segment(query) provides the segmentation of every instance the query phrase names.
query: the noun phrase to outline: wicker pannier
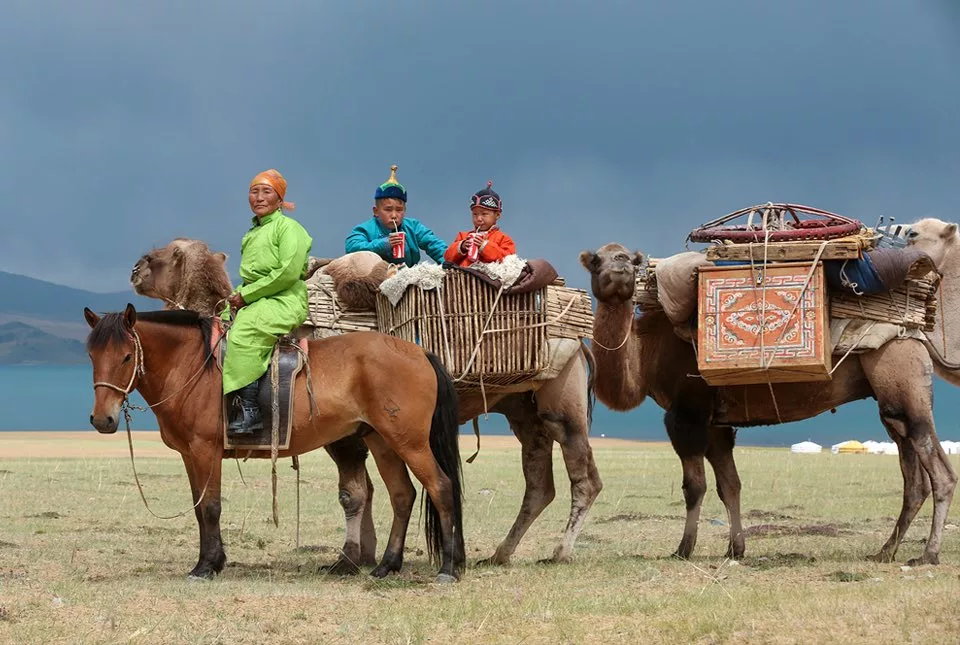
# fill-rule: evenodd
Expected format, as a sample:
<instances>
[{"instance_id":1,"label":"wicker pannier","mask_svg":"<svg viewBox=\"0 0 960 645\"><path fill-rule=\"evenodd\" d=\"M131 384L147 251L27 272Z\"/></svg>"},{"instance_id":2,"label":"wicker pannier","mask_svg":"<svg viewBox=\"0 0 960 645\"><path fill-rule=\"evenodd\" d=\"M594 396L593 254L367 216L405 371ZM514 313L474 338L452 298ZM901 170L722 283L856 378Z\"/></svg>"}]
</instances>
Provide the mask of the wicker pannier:
<instances>
[{"instance_id":1,"label":"wicker pannier","mask_svg":"<svg viewBox=\"0 0 960 645\"><path fill-rule=\"evenodd\" d=\"M458 388L510 386L535 378L550 366L550 341L561 339L592 338L593 315L589 295L583 290L566 287L561 280L533 292L521 294L507 294L464 272L446 271L441 289L425 291L415 287L409 287L395 307L380 293L377 299L377 320L380 331L415 343L440 357L458 384Z\"/></svg>"}]
</instances>

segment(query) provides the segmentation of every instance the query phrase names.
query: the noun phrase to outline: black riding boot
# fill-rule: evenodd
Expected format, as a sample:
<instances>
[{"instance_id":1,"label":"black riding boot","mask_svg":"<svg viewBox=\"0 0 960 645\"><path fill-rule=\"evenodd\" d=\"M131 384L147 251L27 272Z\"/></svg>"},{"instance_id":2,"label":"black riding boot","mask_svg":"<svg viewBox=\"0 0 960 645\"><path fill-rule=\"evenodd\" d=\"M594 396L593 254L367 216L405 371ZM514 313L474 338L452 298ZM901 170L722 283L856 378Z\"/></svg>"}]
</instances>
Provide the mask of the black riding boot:
<instances>
[{"instance_id":1,"label":"black riding boot","mask_svg":"<svg viewBox=\"0 0 960 645\"><path fill-rule=\"evenodd\" d=\"M258 400L259 388L259 382L255 381L235 392L239 400L240 409L228 426L228 432L233 435L250 435L263 428L262 416Z\"/></svg>"}]
</instances>

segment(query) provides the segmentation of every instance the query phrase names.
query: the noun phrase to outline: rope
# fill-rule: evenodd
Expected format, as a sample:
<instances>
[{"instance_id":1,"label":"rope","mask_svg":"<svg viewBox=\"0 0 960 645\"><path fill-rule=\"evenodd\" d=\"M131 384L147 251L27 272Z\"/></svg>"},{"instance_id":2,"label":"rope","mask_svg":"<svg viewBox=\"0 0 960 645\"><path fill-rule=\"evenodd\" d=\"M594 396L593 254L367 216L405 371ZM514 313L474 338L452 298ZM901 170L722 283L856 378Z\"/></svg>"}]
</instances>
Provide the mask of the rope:
<instances>
[{"instance_id":1,"label":"rope","mask_svg":"<svg viewBox=\"0 0 960 645\"><path fill-rule=\"evenodd\" d=\"M271 406L271 419L272 423L271 434L271 459L272 501L273 519L275 526L279 526L277 487L277 475L276 466L279 448L279 358L280 350L279 346L275 346L271 361L271 393L272 397Z\"/></svg>"},{"instance_id":2,"label":"rope","mask_svg":"<svg viewBox=\"0 0 960 645\"><path fill-rule=\"evenodd\" d=\"M297 549L299 549L300 543L300 485L301 483L299 457L295 454L292 458L292 468L297 472L296 479L296 539L295 544Z\"/></svg>"},{"instance_id":3,"label":"rope","mask_svg":"<svg viewBox=\"0 0 960 645\"><path fill-rule=\"evenodd\" d=\"M438 308L440 315L440 322L441 332L445 354L444 359L444 363L448 370L452 368L452 363L448 332L446 318L447 318L444 307L444 300L442 292L442 287L434 290L437 296Z\"/></svg>"},{"instance_id":4,"label":"rope","mask_svg":"<svg viewBox=\"0 0 960 645\"><path fill-rule=\"evenodd\" d=\"M456 381L463 379L470 370L479 352L483 340L483 336L496 310L505 288L501 286L491 307L490 312L485 322L473 351L463 372Z\"/></svg>"},{"instance_id":5,"label":"rope","mask_svg":"<svg viewBox=\"0 0 960 645\"><path fill-rule=\"evenodd\" d=\"M212 477L212 467L200 496L195 504L187 510L171 516L161 516L154 512L150 507L143 491L136 467L131 432L131 417L130 410L146 411L160 406L181 393L203 372L206 364L213 355L213 351L205 358L197 372L180 388L169 396L153 404L148 404L146 408L129 403L129 395L133 390L137 375L145 375L145 367L144 354L141 340L137 331L133 329L131 333L134 345L134 364L132 374L126 388L121 388L109 382L95 382L93 388L104 387L117 391L123 395L121 406L124 418L132 469L139 493L145 507L151 515L157 518L166 520L179 518L196 509L204 499L210 481ZM223 409L220 405L220 427L223 423Z\"/></svg>"},{"instance_id":6,"label":"rope","mask_svg":"<svg viewBox=\"0 0 960 645\"><path fill-rule=\"evenodd\" d=\"M213 469L211 466L207 480L202 491L195 504L189 508L176 514L168 516L159 515L150 508L146 498L136 469L130 424L131 418L130 409L140 409L145 411L146 409L139 406L132 406L126 399L122 405L122 409L124 416L131 464L136 484L141 498L145 507L151 515L162 520L170 520L179 518L195 510L203 500L212 477ZM218 431L218 437L221 442L223 437L219 437L220 433ZM221 409L221 423L222 421L222 407Z\"/></svg>"},{"instance_id":7,"label":"rope","mask_svg":"<svg viewBox=\"0 0 960 645\"><path fill-rule=\"evenodd\" d=\"M591 345L595 344L599 347L605 350L610 351L617 351L625 345L629 338L632 332L632 322L628 327L627 332L623 340L614 348L610 348L604 345L595 339L595 338L591 340Z\"/></svg>"}]
</instances>

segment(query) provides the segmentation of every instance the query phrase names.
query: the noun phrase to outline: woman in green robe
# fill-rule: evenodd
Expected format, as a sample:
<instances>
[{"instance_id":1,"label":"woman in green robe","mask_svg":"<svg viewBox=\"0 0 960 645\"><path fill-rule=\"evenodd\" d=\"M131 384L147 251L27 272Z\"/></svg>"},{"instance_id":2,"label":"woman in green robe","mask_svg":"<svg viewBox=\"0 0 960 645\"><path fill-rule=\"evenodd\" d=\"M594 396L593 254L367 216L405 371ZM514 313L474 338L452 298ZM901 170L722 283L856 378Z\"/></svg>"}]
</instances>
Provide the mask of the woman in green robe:
<instances>
[{"instance_id":1,"label":"woman in green robe","mask_svg":"<svg viewBox=\"0 0 960 645\"><path fill-rule=\"evenodd\" d=\"M241 413L229 423L228 430L233 434L250 434L262 428L262 416L258 402L258 380L267 370L273 349L279 337L290 332L305 321L308 314L305 276L312 239L301 225L282 211L293 209L293 203L285 202L286 182L278 171L271 169L259 174L252 180L249 190L249 204L254 215L251 228L242 239L240 273L243 283L229 298L230 307L237 310L227 340L227 351L223 368L223 394L235 392L239 395Z\"/></svg>"}]
</instances>

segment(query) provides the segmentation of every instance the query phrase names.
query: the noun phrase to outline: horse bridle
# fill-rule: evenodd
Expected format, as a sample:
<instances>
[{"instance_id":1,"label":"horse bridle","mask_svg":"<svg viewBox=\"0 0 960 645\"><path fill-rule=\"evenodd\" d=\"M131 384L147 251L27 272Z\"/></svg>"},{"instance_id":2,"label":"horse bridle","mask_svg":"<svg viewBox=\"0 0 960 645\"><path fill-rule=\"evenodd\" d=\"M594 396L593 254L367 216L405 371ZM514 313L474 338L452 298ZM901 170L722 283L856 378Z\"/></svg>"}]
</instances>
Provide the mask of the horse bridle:
<instances>
[{"instance_id":1,"label":"horse bridle","mask_svg":"<svg viewBox=\"0 0 960 645\"><path fill-rule=\"evenodd\" d=\"M95 390L99 387L105 387L116 391L120 393L124 396L124 403L126 406L130 394L135 388L135 383L138 375L145 375L145 369L143 355L143 350L140 338L136 330L131 330L131 333L134 345L134 362L132 374L126 388L122 388L114 384L107 382L95 382L93 386Z\"/></svg>"}]
</instances>

